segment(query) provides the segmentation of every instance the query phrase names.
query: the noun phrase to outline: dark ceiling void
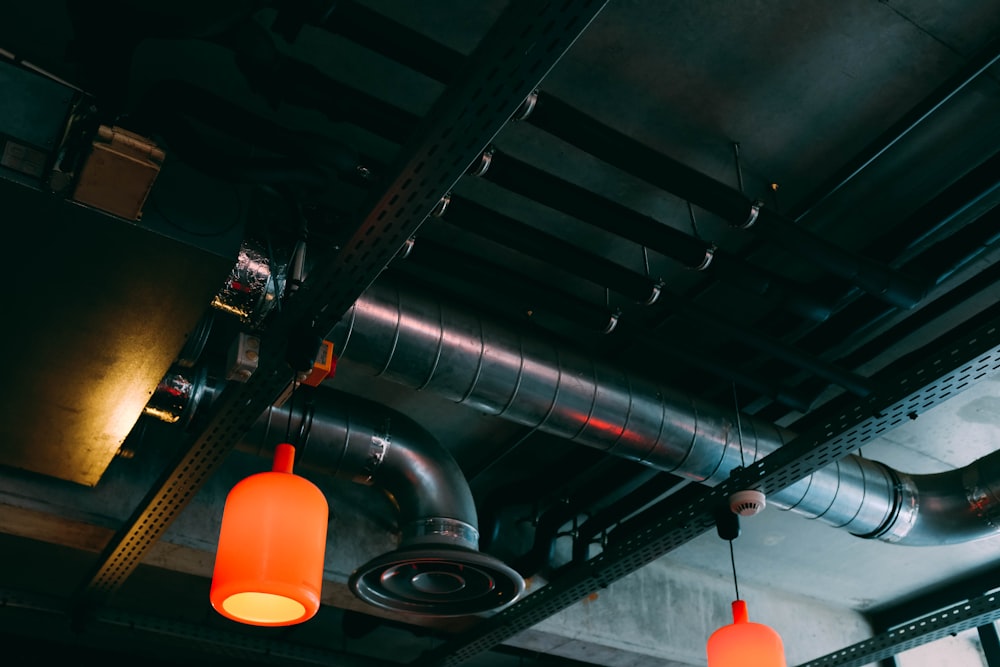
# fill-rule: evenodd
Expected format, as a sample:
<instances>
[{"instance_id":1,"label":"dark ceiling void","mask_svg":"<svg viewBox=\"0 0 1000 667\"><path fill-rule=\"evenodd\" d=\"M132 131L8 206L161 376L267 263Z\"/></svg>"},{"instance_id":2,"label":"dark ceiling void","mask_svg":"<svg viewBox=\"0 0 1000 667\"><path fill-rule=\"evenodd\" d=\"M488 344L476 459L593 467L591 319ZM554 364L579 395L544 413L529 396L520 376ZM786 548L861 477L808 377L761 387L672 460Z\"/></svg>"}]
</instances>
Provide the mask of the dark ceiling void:
<instances>
[{"instance_id":1,"label":"dark ceiling void","mask_svg":"<svg viewBox=\"0 0 1000 667\"><path fill-rule=\"evenodd\" d=\"M588 0L401 3L391 0L183 3L49 0L0 11L0 216L8 232L11 298L0 338L8 357L0 416L0 607L9 644L40 659L161 664L352 664L489 667L704 664L704 640L724 622L737 562L755 617L782 630L790 665L867 665L976 626L987 648L1000 607L995 591L1000 416L1000 127L991 121L1000 111L1000 9L983 0L951 13L930 1L736 7L721 0L668 3ZM296 471L315 482L331 503L322 603L314 620L284 628L242 627L215 613L207 596L225 493L235 481L262 468L281 437L299 447ZM768 494L767 512L746 521L732 566L710 531L731 493L750 487ZM128 156L121 170L94 182L92 170L112 145Z\"/></svg>"}]
</instances>

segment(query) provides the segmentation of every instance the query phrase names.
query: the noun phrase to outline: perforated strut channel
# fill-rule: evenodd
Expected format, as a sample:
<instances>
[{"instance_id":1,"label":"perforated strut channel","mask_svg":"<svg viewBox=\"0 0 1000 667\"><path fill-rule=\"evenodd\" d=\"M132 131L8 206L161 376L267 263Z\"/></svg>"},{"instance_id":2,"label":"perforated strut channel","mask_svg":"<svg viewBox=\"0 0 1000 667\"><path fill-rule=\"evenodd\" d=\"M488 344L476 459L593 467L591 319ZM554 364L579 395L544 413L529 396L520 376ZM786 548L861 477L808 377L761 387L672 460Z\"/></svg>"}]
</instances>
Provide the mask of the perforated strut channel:
<instances>
[{"instance_id":1,"label":"perforated strut channel","mask_svg":"<svg viewBox=\"0 0 1000 667\"><path fill-rule=\"evenodd\" d=\"M922 617L870 638L800 665L799 667L860 667L944 637L1000 619L1000 592L993 592L971 599Z\"/></svg>"},{"instance_id":2,"label":"perforated strut channel","mask_svg":"<svg viewBox=\"0 0 1000 667\"><path fill-rule=\"evenodd\" d=\"M968 334L941 346L940 350L909 366L906 371L880 384L886 389L862 400L857 400L792 441L714 488L690 487L642 512L614 533L612 542L602 553L583 564L569 566L548 585L425 654L413 664L417 667L454 667L508 639L690 541L714 526L713 510L736 490L755 487L770 495L850 453L886 431L912 419L1000 370L1000 316L995 316Z\"/></svg>"},{"instance_id":3,"label":"perforated strut channel","mask_svg":"<svg viewBox=\"0 0 1000 667\"><path fill-rule=\"evenodd\" d=\"M214 405L206 427L158 482L105 550L94 573L78 592L76 603L80 613L86 613L116 591L166 529L258 417L288 386L292 374L283 360L289 333L302 323L312 321L317 331L327 332L391 260L438 203L488 145L511 116L603 8L608 0L566 0L559 2L517 1L511 4L469 58L460 76L444 92L400 152L400 157L388 171L384 189L363 208L362 222L346 243L325 257L263 334L259 369L248 383L227 386Z\"/></svg>"}]
</instances>

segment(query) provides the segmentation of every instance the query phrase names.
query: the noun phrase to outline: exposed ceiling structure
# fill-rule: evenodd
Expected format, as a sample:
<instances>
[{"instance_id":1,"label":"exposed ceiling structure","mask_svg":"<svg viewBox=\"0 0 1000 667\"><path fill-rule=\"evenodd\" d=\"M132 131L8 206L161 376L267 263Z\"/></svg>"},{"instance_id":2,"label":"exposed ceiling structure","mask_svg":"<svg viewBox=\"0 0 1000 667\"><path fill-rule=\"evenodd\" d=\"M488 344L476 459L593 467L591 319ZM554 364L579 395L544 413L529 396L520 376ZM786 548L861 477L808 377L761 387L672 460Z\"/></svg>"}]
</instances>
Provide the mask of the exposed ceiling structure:
<instances>
[{"instance_id":1,"label":"exposed ceiling structure","mask_svg":"<svg viewBox=\"0 0 1000 667\"><path fill-rule=\"evenodd\" d=\"M174 2L48 0L0 9L0 209L9 241L10 293L1 342L7 352L0 420L0 612L11 649L95 663L140 654L147 663L506 665L699 665L709 632L727 622L735 569L754 618L781 631L790 665L893 665L893 655L952 635L989 657L1000 612L1000 536L1000 167L1000 4L977 0L948 11L930 0L826 3L434 1ZM313 619L284 629L240 626L212 610L208 595L225 496L239 479L268 468L270 452L282 440L299 446L299 471L321 488L331 507L321 609ZM714 521L732 493L750 487L767 493L766 511L744 520L732 563ZM321 340L332 346L334 367L311 371Z\"/></svg>"}]
</instances>

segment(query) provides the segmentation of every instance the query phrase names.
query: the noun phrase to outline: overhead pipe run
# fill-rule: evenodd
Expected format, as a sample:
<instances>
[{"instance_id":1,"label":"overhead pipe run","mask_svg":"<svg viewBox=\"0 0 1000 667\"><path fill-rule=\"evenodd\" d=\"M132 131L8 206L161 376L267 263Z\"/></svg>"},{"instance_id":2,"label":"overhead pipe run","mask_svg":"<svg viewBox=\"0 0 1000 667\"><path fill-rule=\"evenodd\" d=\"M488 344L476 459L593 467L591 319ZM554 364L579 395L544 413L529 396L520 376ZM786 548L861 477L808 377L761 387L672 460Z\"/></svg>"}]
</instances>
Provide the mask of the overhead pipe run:
<instances>
[{"instance_id":1,"label":"overhead pipe run","mask_svg":"<svg viewBox=\"0 0 1000 667\"><path fill-rule=\"evenodd\" d=\"M802 288L789 280L745 261L705 240L691 236L673 227L499 151L493 150L490 169L483 174L484 178L510 191L540 202L611 233L617 234L674 260L686 268L697 271L709 271L716 277L740 289L777 303L800 316L816 322L824 321L832 314L833 305L816 296L805 293Z\"/></svg>"},{"instance_id":2,"label":"overhead pipe run","mask_svg":"<svg viewBox=\"0 0 1000 667\"><path fill-rule=\"evenodd\" d=\"M808 371L859 396L867 396L873 391L866 380L835 365L764 335L753 329L685 299L637 272L633 272L602 257L563 242L545 233L512 221L477 204L464 200L454 202L459 213L458 220L471 222L475 219L477 229L481 228L485 236L517 251L555 264L568 271L584 274L592 270L609 279L608 285L630 286L632 282L626 283L625 278L645 284L650 295L648 306L659 300L664 308L688 318L705 322L731 332L743 343L800 369Z\"/></svg>"},{"instance_id":3,"label":"overhead pipe run","mask_svg":"<svg viewBox=\"0 0 1000 667\"><path fill-rule=\"evenodd\" d=\"M525 121L604 161L717 215L736 227L753 228L795 253L808 258L820 267L894 306L910 309L923 299L928 286L887 266L853 254L802 229L777 212L758 205L739 191L646 146L633 139L602 124L543 91L532 95L522 108L531 107ZM446 84L456 75L466 56L354 2L339 2L334 10L323 12L300 12L294 18L293 24L309 23L341 35ZM286 39L293 40L298 29L284 31ZM984 70L984 64L979 62L970 79Z\"/></svg>"},{"instance_id":4,"label":"overhead pipe run","mask_svg":"<svg viewBox=\"0 0 1000 667\"><path fill-rule=\"evenodd\" d=\"M283 437L287 423L298 433L297 446L301 457L296 469L307 474L330 476L374 487L386 493L398 510L399 548L373 559L356 569L347 583L357 597L377 607L421 615L452 616L494 611L514 601L525 589L522 576L496 558L478 551L479 533L476 507L467 482L455 459L413 420L380 405L322 388L311 393L308 401L297 399L269 409L250 429L237 448L253 454L269 455L258 443L276 443ZM190 393L210 401L216 392L204 385L204 376L178 371L167 377L154 394L152 403L161 404L166 400L156 395L175 386L200 385ZM187 404L184 410L197 411L197 401ZM158 412L146 413L162 419Z\"/></svg>"},{"instance_id":5,"label":"overhead pipe run","mask_svg":"<svg viewBox=\"0 0 1000 667\"><path fill-rule=\"evenodd\" d=\"M882 264L853 254L823 240L806 230L799 227L776 211L750 199L744 194L636 141L630 137L600 123L559 100L546 96L540 99L531 118L535 125L594 156L721 217L735 227L742 229L755 229L786 249L802 255L826 270L890 304L904 308L914 307L925 295L927 286ZM645 165L641 170L635 165Z\"/></svg>"},{"instance_id":6,"label":"overhead pipe run","mask_svg":"<svg viewBox=\"0 0 1000 667\"><path fill-rule=\"evenodd\" d=\"M709 485L723 482L734 468L753 463L788 441L793 434L744 414L737 429L734 413L651 381L560 349L555 344L509 331L475 316L381 282L368 289L329 335L342 356L387 379L438 394L444 398L621 457ZM931 545L961 542L996 535L1000 508L1000 455L999 451L956 471L934 475L909 475L867 459L850 455L771 496L771 504L846 530L858 536L909 545Z\"/></svg>"},{"instance_id":7,"label":"overhead pipe run","mask_svg":"<svg viewBox=\"0 0 1000 667\"><path fill-rule=\"evenodd\" d=\"M506 155L486 151L470 167L469 174L488 177L512 192L528 196L583 220L645 245L693 270L704 271L711 267L713 275L738 287L774 301L803 317L821 322L831 315L833 305L805 292L789 280L723 252L710 243L694 237L539 170L529 171L527 166ZM322 111L333 121L350 123L397 143L405 142L411 129L419 123L419 117L331 79L315 68L274 52L274 62L264 68L260 62L240 60L244 73L257 89L268 91L266 96ZM525 172L519 177L498 179L490 173L499 169L495 164L497 158L509 162L515 170ZM532 92L514 118L531 118L526 113L540 97ZM445 211L449 201L443 198L432 215L439 218ZM376 164L367 164L365 170L376 168Z\"/></svg>"}]
</instances>

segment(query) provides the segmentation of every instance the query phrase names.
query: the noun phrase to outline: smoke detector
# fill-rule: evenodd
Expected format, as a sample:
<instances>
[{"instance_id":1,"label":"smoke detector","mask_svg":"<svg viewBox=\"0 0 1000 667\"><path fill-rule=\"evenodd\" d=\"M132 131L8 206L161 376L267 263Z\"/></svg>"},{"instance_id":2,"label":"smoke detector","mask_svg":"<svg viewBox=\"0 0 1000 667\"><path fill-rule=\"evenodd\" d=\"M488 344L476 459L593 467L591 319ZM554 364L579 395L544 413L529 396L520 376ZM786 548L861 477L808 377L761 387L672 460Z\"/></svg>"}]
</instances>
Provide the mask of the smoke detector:
<instances>
[{"instance_id":1,"label":"smoke detector","mask_svg":"<svg viewBox=\"0 0 1000 667\"><path fill-rule=\"evenodd\" d=\"M762 511L766 505L766 498L764 493L756 490L742 490L734 493L729 497L730 508L732 512L741 516L746 517L755 515Z\"/></svg>"}]
</instances>

